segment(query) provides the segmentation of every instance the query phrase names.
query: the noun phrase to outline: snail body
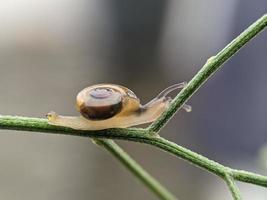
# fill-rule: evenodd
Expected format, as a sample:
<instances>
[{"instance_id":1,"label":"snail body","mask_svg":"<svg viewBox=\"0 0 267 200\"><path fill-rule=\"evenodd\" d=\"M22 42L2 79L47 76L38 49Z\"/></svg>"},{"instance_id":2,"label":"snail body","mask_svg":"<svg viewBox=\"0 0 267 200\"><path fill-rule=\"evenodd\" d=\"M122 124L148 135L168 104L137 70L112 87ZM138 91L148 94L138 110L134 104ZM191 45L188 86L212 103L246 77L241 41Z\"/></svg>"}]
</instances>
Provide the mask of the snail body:
<instances>
[{"instance_id":1,"label":"snail body","mask_svg":"<svg viewBox=\"0 0 267 200\"><path fill-rule=\"evenodd\" d=\"M152 122L158 118L169 106L172 100L171 98L166 96L172 91L184 87L186 83L180 83L169 87L164 90L157 96L145 105L141 105L140 101L132 91L123 86L112 84L99 84L88 87L79 92L76 98L76 106L81 115L82 116L62 116L52 112L48 113L47 116L49 124L83 130L100 130L110 128L123 128ZM191 107L187 105L182 106L188 111L190 111Z\"/></svg>"}]
</instances>

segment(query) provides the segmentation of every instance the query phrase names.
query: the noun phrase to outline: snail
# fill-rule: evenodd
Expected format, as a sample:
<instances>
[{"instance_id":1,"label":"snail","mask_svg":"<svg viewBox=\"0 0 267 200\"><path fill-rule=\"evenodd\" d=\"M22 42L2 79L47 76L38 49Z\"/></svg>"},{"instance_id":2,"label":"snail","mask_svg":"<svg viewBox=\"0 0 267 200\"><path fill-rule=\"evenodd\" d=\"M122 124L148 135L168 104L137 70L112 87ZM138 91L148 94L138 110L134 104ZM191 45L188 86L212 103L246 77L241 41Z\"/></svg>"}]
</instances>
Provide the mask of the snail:
<instances>
[{"instance_id":1,"label":"snail","mask_svg":"<svg viewBox=\"0 0 267 200\"><path fill-rule=\"evenodd\" d=\"M171 97L166 96L171 92L177 89L182 88L187 84L184 81L183 83L175 84L165 89L149 102L141 106L140 101L132 91L123 86L112 84L99 84L88 87L79 92L76 98L76 102L77 110L80 112L81 116L63 116L59 115L53 111L47 114L48 123L52 125L68 127L73 129L86 130L100 130L110 128L123 128L148 123L153 122L166 110L172 101ZM184 104L183 107L187 112L191 112L191 106Z\"/></svg>"}]
</instances>

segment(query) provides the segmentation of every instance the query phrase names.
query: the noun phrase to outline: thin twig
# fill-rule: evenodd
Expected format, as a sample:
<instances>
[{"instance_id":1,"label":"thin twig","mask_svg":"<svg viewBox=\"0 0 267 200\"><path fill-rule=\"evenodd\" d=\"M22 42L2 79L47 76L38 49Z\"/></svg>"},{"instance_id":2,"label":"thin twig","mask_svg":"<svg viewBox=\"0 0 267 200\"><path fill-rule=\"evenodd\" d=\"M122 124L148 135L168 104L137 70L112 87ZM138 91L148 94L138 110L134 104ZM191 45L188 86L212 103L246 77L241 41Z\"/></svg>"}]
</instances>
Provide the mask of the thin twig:
<instances>
[{"instance_id":1,"label":"thin twig","mask_svg":"<svg viewBox=\"0 0 267 200\"><path fill-rule=\"evenodd\" d=\"M127 169L131 172L142 182L157 196L160 198L158 199L167 200L177 200L175 196L172 194L163 186L153 177L148 173L134 160L124 151L113 141L109 139L95 139L96 144L100 145L116 157Z\"/></svg>"},{"instance_id":2,"label":"thin twig","mask_svg":"<svg viewBox=\"0 0 267 200\"><path fill-rule=\"evenodd\" d=\"M47 119L38 118L34 118L14 116L0 116L0 129L27 131L35 133L41 132L49 134L54 134L67 135L87 137L91 138L98 144L102 146L111 153L123 164L142 182L155 194L162 200L176 200L175 196L165 188L154 178L150 175L136 162L114 142L112 140L102 139L107 138L119 139L125 137L134 137L137 133L141 135L148 135L146 130L133 128L131 129L113 129L98 131L87 131L75 130L70 128L55 126L48 124Z\"/></svg>"},{"instance_id":3,"label":"thin twig","mask_svg":"<svg viewBox=\"0 0 267 200\"><path fill-rule=\"evenodd\" d=\"M225 178L224 178L230 191L231 191L232 196L234 200L239 200L243 199L241 197L240 191L235 182L232 176L228 173L226 173L225 176Z\"/></svg>"},{"instance_id":4,"label":"thin twig","mask_svg":"<svg viewBox=\"0 0 267 200\"><path fill-rule=\"evenodd\" d=\"M259 19L250 26L237 37L216 55L211 57L201 69L181 91L175 98L172 103L169 107L155 122L150 125L149 130L154 132L158 132L173 116L191 96L199 89L201 85L211 77L213 73L217 71L225 62L239 50L247 43L264 29L267 25L267 13Z\"/></svg>"},{"instance_id":5,"label":"thin twig","mask_svg":"<svg viewBox=\"0 0 267 200\"><path fill-rule=\"evenodd\" d=\"M232 170L232 175L234 179L239 181L258 185L265 187L267 187L267 176L263 176L249 172L242 170Z\"/></svg>"},{"instance_id":6,"label":"thin twig","mask_svg":"<svg viewBox=\"0 0 267 200\"><path fill-rule=\"evenodd\" d=\"M225 174L225 171L231 169L227 167L205 157L175 143L167 140L161 137L152 136L150 131L146 129L137 128L117 129L109 129L97 131L92 131L76 130L64 127L50 125L46 119L34 118L23 117L15 116L0 116L0 129L15 130L26 131L30 131L37 135L40 131L49 134L69 135L93 138L99 138L101 139L106 138L113 139L117 139L136 142L148 144L159 148L176 156L185 160L218 176L223 178ZM233 169L233 178L240 181L262 186L267 187L267 177L249 172L238 170Z\"/></svg>"}]
</instances>

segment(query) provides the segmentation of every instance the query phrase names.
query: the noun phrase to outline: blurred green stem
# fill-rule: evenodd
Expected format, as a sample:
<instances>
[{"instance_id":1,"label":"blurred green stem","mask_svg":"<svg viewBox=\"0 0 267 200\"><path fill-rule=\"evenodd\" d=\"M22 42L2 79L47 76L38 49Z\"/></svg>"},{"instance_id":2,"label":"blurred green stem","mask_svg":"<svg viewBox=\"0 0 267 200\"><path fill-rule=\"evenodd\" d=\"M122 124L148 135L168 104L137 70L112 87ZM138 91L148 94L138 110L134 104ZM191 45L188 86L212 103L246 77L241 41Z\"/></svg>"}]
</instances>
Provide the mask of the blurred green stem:
<instances>
[{"instance_id":1,"label":"blurred green stem","mask_svg":"<svg viewBox=\"0 0 267 200\"><path fill-rule=\"evenodd\" d=\"M236 184L234 179L231 175L230 173L226 173L225 176L225 178L224 178L228 187L231 192L232 196L234 200L240 200L242 199L241 196L239 189Z\"/></svg>"},{"instance_id":2,"label":"blurred green stem","mask_svg":"<svg viewBox=\"0 0 267 200\"><path fill-rule=\"evenodd\" d=\"M158 136L158 133L182 106L200 87L200 86L232 56L248 42L263 30L267 25L267 15L265 14L242 33L215 56L211 57L202 68L192 79L188 84L175 98L167 110L153 123L146 129L135 128L115 129L109 129L97 131L89 131L75 130L68 128L49 125L46 119L11 116L0 116L0 128L5 129L26 131L41 132L80 136L101 139L119 139L143 143L150 144L185 160L220 177L225 180L231 192L234 200L241 200L241 195L234 181L235 180L245 182L267 187L267 177L249 172L240 170L232 169L209 159L201 155ZM126 154L118 149L117 146L111 145L109 144L115 144L111 142L104 143L108 149L128 167L134 167L129 169L145 182L149 182L148 177L144 176L142 168L138 168L136 164L133 160L129 160ZM145 184L149 187L152 185ZM154 190L160 190L159 188Z\"/></svg>"},{"instance_id":3,"label":"blurred green stem","mask_svg":"<svg viewBox=\"0 0 267 200\"><path fill-rule=\"evenodd\" d=\"M134 160L124 151L113 141L109 139L93 139L96 144L104 148L116 157L127 169L131 172L142 182L156 195L160 198L158 199L167 200L176 200L175 196L173 195L155 179L149 174Z\"/></svg>"}]
</instances>

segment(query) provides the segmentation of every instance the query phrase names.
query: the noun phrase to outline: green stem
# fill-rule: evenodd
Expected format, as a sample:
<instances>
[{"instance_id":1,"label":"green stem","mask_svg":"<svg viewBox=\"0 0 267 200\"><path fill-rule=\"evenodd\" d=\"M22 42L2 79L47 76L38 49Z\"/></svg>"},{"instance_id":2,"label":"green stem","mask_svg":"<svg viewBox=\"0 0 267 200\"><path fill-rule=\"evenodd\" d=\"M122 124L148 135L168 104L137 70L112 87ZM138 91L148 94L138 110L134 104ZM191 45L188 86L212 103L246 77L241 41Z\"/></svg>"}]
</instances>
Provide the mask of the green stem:
<instances>
[{"instance_id":1,"label":"green stem","mask_svg":"<svg viewBox=\"0 0 267 200\"><path fill-rule=\"evenodd\" d=\"M267 13L259 19L250 26L230 43L215 56L211 57L202 68L191 80L186 87L182 89L180 93L174 98L173 103L169 107L155 122L150 125L149 130L154 132L158 132L173 116L191 96L199 89L201 85L211 77L213 73L217 71L225 62L239 50L247 43L259 33L267 26Z\"/></svg>"},{"instance_id":2,"label":"green stem","mask_svg":"<svg viewBox=\"0 0 267 200\"><path fill-rule=\"evenodd\" d=\"M144 140L141 142L155 146L178 157L183 159L187 161L196 166L206 170L220 177L224 177L226 169L226 167L219 163L209 159L205 157L186 148L176 144L176 143L169 141L161 137L152 137L154 138L150 138L147 140L142 139Z\"/></svg>"},{"instance_id":3,"label":"green stem","mask_svg":"<svg viewBox=\"0 0 267 200\"><path fill-rule=\"evenodd\" d=\"M68 135L102 139L104 138L115 139L138 142L152 145L172 154L189 162L218 176L223 178L225 175L225 171L232 170L233 178L239 181L250 183L262 186L267 187L267 177L249 172L238 170L232 169L218 163L177 144L160 137L151 136L151 132L146 129L135 128L119 129L109 129L97 131L92 131L76 130L68 128L50 125L48 124L46 119L34 118L23 117L15 116L0 116L0 129L16 130L25 131L30 131L36 134L39 132L44 132L49 134L53 134Z\"/></svg>"},{"instance_id":4,"label":"green stem","mask_svg":"<svg viewBox=\"0 0 267 200\"><path fill-rule=\"evenodd\" d=\"M231 191L232 196L234 200L239 200L243 199L241 197L240 191L235 182L232 176L228 173L226 173L225 176L225 178L224 178L230 191Z\"/></svg>"},{"instance_id":5,"label":"green stem","mask_svg":"<svg viewBox=\"0 0 267 200\"><path fill-rule=\"evenodd\" d=\"M155 179L148 173L135 161L124 151L113 141L108 139L95 139L96 143L104 148L116 157L127 169L131 172L142 182L156 195L160 198L158 199L167 200L176 200L176 197L173 195Z\"/></svg>"},{"instance_id":6,"label":"green stem","mask_svg":"<svg viewBox=\"0 0 267 200\"><path fill-rule=\"evenodd\" d=\"M234 179L242 182L245 182L258 185L265 187L267 187L267 176L263 176L249 172L242 170L232 170L232 175Z\"/></svg>"},{"instance_id":7,"label":"green stem","mask_svg":"<svg viewBox=\"0 0 267 200\"><path fill-rule=\"evenodd\" d=\"M60 134L76 136L80 136L94 138L102 138L104 137L109 138L120 139L128 137L135 137L136 134L141 136L147 133L147 131L143 129L138 129L134 128L130 129L113 129L98 131L86 131L76 130L64 127L55 126L48 124L47 119L35 118L24 117L12 116L0 116L0 129L19 130L24 131L39 132L43 132L51 134ZM117 145L113 141L109 140L99 139L95 139L96 142L104 147L114 155L151 190L162 199L167 200L175 200L176 198L156 180L151 176L137 163L125 152Z\"/></svg>"}]
</instances>

